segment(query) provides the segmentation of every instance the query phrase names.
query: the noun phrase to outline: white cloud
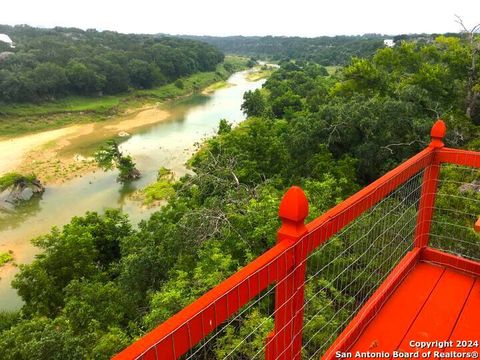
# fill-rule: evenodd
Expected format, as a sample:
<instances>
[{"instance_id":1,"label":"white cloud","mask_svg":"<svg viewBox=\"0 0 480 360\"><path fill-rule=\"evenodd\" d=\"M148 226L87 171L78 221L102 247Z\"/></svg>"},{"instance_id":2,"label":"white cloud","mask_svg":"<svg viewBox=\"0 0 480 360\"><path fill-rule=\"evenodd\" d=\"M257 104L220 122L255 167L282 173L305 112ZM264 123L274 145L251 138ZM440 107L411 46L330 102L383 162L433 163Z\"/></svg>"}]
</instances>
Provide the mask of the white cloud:
<instances>
[{"instance_id":1,"label":"white cloud","mask_svg":"<svg viewBox=\"0 0 480 360\"><path fill-rule=\"evenodd\" d=\"M0 7L0 24L26 24L45 27L68 26L125 32L146 33L229 35L283 35L316 36L324 35L376 33L393 34L423 32L456 32L460 28L455 22L454 14L461 15L467 24L474 24L480 22L480 1L464 0L409 0L395 1L365 0L361 1L343 0L328 1L302 0L291 1L255 0L230 1L226 0L185 0L167 1L137 0L133 1L95 0L72 1L62 0L2 0Z\"/></svg>"}]
</instances>

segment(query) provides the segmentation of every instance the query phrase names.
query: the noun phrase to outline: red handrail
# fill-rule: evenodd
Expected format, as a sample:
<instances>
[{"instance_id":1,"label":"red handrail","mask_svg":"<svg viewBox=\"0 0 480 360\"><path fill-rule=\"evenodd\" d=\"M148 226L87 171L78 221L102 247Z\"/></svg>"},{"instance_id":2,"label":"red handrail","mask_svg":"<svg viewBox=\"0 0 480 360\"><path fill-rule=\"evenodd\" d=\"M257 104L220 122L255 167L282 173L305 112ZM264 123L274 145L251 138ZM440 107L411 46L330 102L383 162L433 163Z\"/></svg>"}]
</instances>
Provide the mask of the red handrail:
<instances>
[{"instance_id":1,"label":"red handrail","mask_svg":"<svg viewBox=\"0 0 480 360\"><path fill-rule=\"evenodd\" d=\"M266 359L301 359L304 291L306 260L310 253L351 222L421 171L425 169L415 236L415 245L420 248L428 245L428 235L438 177L438 165L443 162L480 167L480 157L478 153L460 150L443 148L445 129L444 121L438 120L431 132L432 141L428 147L316 219L305 225L304 220L308 214L308 202L302 190L294 186L284 195L279 208L279 215L282 221L282 226L279 231L276 245L204 295L115 356L115 360L134 359L177 359L205 338L218 326L269 286L275 284L275 319L273 332L268 335L266 347Z\"/></svg>"}]
</instances>

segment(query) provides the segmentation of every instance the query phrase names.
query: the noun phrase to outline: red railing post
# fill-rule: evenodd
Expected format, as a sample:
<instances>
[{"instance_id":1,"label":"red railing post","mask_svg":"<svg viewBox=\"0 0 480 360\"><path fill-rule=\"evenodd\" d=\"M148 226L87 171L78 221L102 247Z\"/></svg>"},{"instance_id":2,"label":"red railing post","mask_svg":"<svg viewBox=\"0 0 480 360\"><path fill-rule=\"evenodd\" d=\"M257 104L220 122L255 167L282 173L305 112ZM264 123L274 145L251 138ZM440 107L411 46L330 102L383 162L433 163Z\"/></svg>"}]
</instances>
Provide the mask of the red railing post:
<instances>
[{"instance_id":1,"label":"red railing post","mask_svg":"<svg viewBox=\"0 0 480 360\"><path fill-rule=\"evenodd\" d=\"M304 292L307 253L305 246L297 246L298 242L307 231L304 221L308 214L308 200L300 187L292 186L285 194L279 206L279 213L282 223L277 235L277 243L290 241L293 258L293 265L284 278L277 283L275 291L275 303L274 330L268 335L265 356L266 360L280 359L290 360L301 360Z\"/></svg>"},{"instance_id":2,"label":"red railing post","mask_svg":"<svg viewBox=\"0 0 480 360\"><path fill-rule=\"evenodd\" d=\"M432 163L425 168L419 205L419 209L415 234L415 247L424 247L428 245L432 218L434 207L440 169L440 163L435 154L434 155ZM435 151L444 147L443 139L446 133L446 125L440 118L433 126L431 130L431 140L429 147L435 150Z\"/></svg>"}]
</instances>

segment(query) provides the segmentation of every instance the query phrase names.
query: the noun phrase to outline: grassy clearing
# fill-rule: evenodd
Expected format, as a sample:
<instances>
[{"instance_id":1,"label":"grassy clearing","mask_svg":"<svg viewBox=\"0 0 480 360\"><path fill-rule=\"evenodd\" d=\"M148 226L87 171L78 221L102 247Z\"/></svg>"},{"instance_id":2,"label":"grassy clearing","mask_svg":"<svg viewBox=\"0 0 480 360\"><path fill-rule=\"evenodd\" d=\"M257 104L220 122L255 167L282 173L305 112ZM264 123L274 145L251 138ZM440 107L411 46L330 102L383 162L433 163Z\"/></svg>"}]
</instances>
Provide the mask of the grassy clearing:
<instances>
[{"instance_id":1,"label":"grassy clearing","mask_svg":"<svg viewBox=\"0 0 480 360\"><path fill-rule=\"evenodd\" d=\"M208 94L220 89L228 87L229 85L227 82L222 80L222 81L217 82L210 85L206 87L203 91L203 93Z\"/></svg>"},{"instance_id":2,"label":"grassy clearing","mask_svg":"<svg viewBox=\"0 0 480 360\"><path fill-rule=\"evenodd\" d=\"M161 180L147 186L141 190L143 197L143 204L147 206L151 206L158 201L167 200L176 193L171 183L165 180Z\"/></svg>"},{"instance_id":3,"label":"grassy clearing","mask_svg":"<svg viewBox=\"0 0 480 360\"><path fill-rule=\"evenodd\" d=\"M0 255L0 267L1 267L6 264L12 261L13 261L13 253L11 250L7 252L1 252Z\"/></svg>"},{"instance_id":4,"label":"grassy clearing","mask_svg":"<svg viewBox=\"0 0 480 360\"><path fill-rule=\"evenodd\" d=\"M248 73L246 77L248 81L253 81L251 82L257 81L264 78L268 78L275 70L275 69L270 67L266 68L262 67L263 68L254 68L253 72Z\"/></svg>"},{"instance_id":5,"label":"grassy clearing","mask_svg":"<svg viewBox=\"0 0 480 360\"><path fill-rule=\"evenodd\" d=\"M133 90L127 93L109 96L95 97L69 97L54 101L37 104L16 104L0 106L0 136L6 137L56 128L71 124L88 123L102 121L123 113L128 109L139 107L145 105L169 100L199 92L208 86L225 80L234 72L247 68L248 58L228 56L223 63L218 65L215 71L195 74L168 84L153 89L143 90Z\"/></svg>"},{"instance_id":6,"label":"grassy clearing","mask_svg":"<svg viewBox=\"0 0 480 360\"><path fill-rule=\"evenodd\" d=\"M146 186L146 187L135 192L132 196L133 200L141 201L144 206L151 207L159 205L162 201L166 201L176 193L173 187L174 180L174 176L171 170L170 170L163 167L159 169L157 177L157 181L153 183Z\"/></svg>"},{"instance_id":7,"label":"grassy clearing","mask_svg":"<svg viewBox=\"0 0 480 360\"><path fill-rule=\"evenodd\" d=\"M82 112L91 111L103 113L119 105L121 98L120 96L87 97L75 96L66 98L52 102L50 102L39 104L33 104L29 103L25 104L16 104L4 106L0 109L0 114L5 115L30 116L38 115L37 116L59 113L72 112Z\"/></svg>"}]
</instances>

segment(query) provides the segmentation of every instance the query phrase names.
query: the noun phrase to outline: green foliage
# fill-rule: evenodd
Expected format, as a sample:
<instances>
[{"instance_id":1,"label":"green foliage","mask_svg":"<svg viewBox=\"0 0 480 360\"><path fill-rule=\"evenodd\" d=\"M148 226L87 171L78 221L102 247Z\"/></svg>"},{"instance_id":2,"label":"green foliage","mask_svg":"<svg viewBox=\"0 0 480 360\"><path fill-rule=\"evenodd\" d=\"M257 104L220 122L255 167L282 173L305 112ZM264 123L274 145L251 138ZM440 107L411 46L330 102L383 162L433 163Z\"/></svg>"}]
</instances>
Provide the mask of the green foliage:
<instances>
[{"instance_id":1,"label":"green foliage","mask_svg":"<svg viewBox=\"0 0 480 360\"><path fill-rule=\"evenodd\" d=\"M302 109L302 105L301 96L297 95L292 92L286 92L286 93L276 98L272 103L272 111L275 116L280 118L286 116L284 115L289 115Z\"/></svg>"},{"instance_id":2,"label":"green foliage","mask_svg":"<svg viewBox=\"0 0 480 360\"><path fill-rule=\"evenodd\" d=\"M175 82L175 86L180 89L184 89L185 86L182 80L181 79L177 79Z\"/></svg>"},{"instance_id":3,"label":"green foliage","mask_svg":"<svg viewBox=\"0 0 480 360\"><path fill-rule=\"evenodd\" d=\"M260 116L264 114L266 107L265 101L261 92L258 88L254 91L248 91L244 93L243 98L244 101L241 106L241 110L249 117L256 116Z\"/></svg>"},{"instance_id":4,"label":"green foliage","mask_svg":"<svg viewBox=\"0 0 480 360\"><path fill-rule=\"evenodd\" d=\"M158 170L157 177L157 181L146 186L146 187L139 190L132 197L136 199L142 201L144 205L151 206L158 205L160 201L164 201L172 198L175 194L175 190L173 184L174 179L174 175L172 171L164 167L163 167Z\"/></svg>"},{"instance_id":5,"label":"green foliage","mask_svg":"<svg viewBox=\"0 0 480 360\"><path fill-rule=\"evenodd\" d=\"M157 175L157 180L164 180L164 179L168 180L172 180L173 178L173 173L171 170L164 167L162 167L158 170Z\"/></svg>"},{"instance_id":6,"label":"green foliage","mask_svg":"<svg viewBox=\"0 0 480 360\"><path fill-rule=\"evenodd\" d=\"M301 154L306 154L315 143L325 143L336 160L346 155L357 160L357 177L366 184L425 146L429 129L436 118L441 117L447 121L447 126L458 132L456 137L450 132L447 139L451 146L463 146L478 134L472 123L464 114L464 106L467 95L467 81L470 64L468 45L456 38L441 37L429 44L399 43L393 48L379 49L371 59L353 58L351 63L333 76L326 77L323 72L313 64L298 62L287 62L269 78L265 86L269 91L268 105L275 116L285 118L301 127L303 143L297 142Z\"/></svg>"},{"instance_id":7,"label":"green foliage","mask_svg":"<svg viewBox=\"0 0 480 360\"><path fill-rule=\"evenodd\" d=\"M257 63L257 61L255 60L256 59L250 58L247 63L247 67L250 68L254 67Z\"/></svg>"},{"instance_id":8,"label":"green foliage","mask_svg":"<svg viewBox=\"0 0 480 360\"><path fill-rule=\"evenodd\" d=\"M35 92L38 97L51 97L55 98L57 95L62 93L68 82L65 72L63 68L53 63L47 62L38 65L33 71L31 76L32 80L35 84Z\"/></svg>"},{"instance_id":9,"label":"green foliage","mask_svg":"<svg viewBox=\"0 0 480 360\"><path fill-rule=\"evenodd\" d=\"M100 360L107 360L111 359L111 355L119 352L128 346L131 342L131 340L126 333L119 328L110 328L108 332L102 335L98 340L92 350L92 358Z\"/></svg>"},{"instance_id":10,"label":"green foliage","mask_svg":"<svg viewBox=\"0 0 480 360\"><path fill-rule=\"evenodd\" d=\"M11 172L13 173L7 173L1 176L0 177L0 192L2 192L11 187L23 181L30 182L34 181L37 177L33 174L27 175L20 175L22 174Z\"/></svg>"},{"instance_id":11,"label":"green foliage","mask_svg":"<svg viewBox=\"0 0 480 360\"><path fill-rule=\"evenodd\" d=\"M153 294L151 302L151 312L145 317L145 323L149 328L153 327L167 319L171 314L180 310L201 295L212 288L237 269L237 263L233 261L231 256L223 253L219 245L213 241L205 244L200 249L198 256L199 262L192 268L191 273L181 270L173 271L171 277L157 293Z\"/></svg>"},{"instance_id":12,"label":"green foliage","mask_svg":"<svg viewBox=\"0 0 480 360\"><path fill-rule=\"evenodd\" d=\"M114 167L118 169L119 173L118 180L122 182L130 181L138 178L140 174L136 168L132 158L128 154L127 156L123 155L119 148L118 143L114 140L109 140L105 146L104 146L94 154L95 159L98 165L103 169L107 171L113 169Z\"/></svg>"},{"instance_id":13,"label":"green foliage","mask_svg":"<svg viewBox=\"0 0 480 360\"><path fill-rule=\"evenodd\" d=\"M251 359L257 356L264 358L264 352L265 340L267 336L273 329L273 318L264 316L259 310L255 309L250 312L235 325L229 325L226 329L224 334L220 336L216 343L215 353L216 359L223 359L227 357L234 359ZM261 324L260 329L258 324Z\"/></svg>"},{"instance_id":14,"label":"green foliage","mask_svg":"<svg viewBox=\"0 0 480 360\"><path fill-rule=\"evenodd\" d=\"M480 193L479 188L480 180L477 172L469 169L453 165L442 165L440 176L441 181L437 193L430 238L431 243L434 247L468 257L472 259L477 259L480 248L480 234L474 231L474 223L480 218L480 209L478 205L480 202Z\"/></svg>"},{"instance_id":15,"label":"green foliage","mask_svg":"<svg viewBox=\"0 0 480 360\"><path fill-rule=\"evenodd\" d=\"M352 56L367 57L375 53L376 50L383 47L384 36L371 34L370 35L354 36L337 36L333 37L323 36L314 38L286 37L267 36L263 37L253 36L246 37L242 36L212 37L214 36L183 36L186 38L202 41L213 45L220 49L227 54L234 54L264 59L267 58L275 60L293 59L310 61L325 65L342 65L348 63Z\"/></svg>"},{"instance_id":16,"label":"green foliage","mask_svg":"<svg viewBox=\"0 0 480 360\"><path fill-rule=\"evenodd\" d=\"M162 74L160 72L154 65L142 60L136 59L131 59L128 64L128 72L130 80L133 86L142 89L147 89L161 83Z\"/></svg>"},{"instance_id":17,"label":"green foliage","mask_svg":"<svg viewBox=\"0 0 480 360\"><path fill-rule=\"evenodd\" d=\"M38 317L25 321L21 321L16 325L7 330L3 331L0 340L0 351L3 359L8 360L47 359L58 360L69 359L76 360L85 359L86 353L84 339L77 337L69 330L68 325L64 319L60 318L53 320L43 317Z\"/></svg>"},{"instance_id":18,"label":"green foliage","mask_svg":"<svg viewBox=\"0 0 480 360\"><path fill-rule=\"evenodd\" d=\"M0 267L4 265L9 262L13 261L13 252L11 251L7 252L0 252Z\"/></svg>"},{"instance_id":19,"label":"green foliage","mask_svg":"<svg viewBox=\"0 0 480 360\"><path fill-rule=\"evenodd\" d=\"M73 60L68 63L66 70L66 74L72 90L77 93L85 95L89 94L93 94L100 91L105 87L106 80L106 76L97 74L94 69L90 66L86 65L81 62L77 60Z\"/></svg>"},{"instance_id":20,"label":"green foliage","mask_svg":"<svg viewBox=\"0 0 480 360\"><path fill-rule=\"evenodd\" d=\"M109 31L101 32L71 28L38 29L27 26L9 26L1 25L0 29L14 40L17 45L12 55L3 60L0 72L0 103L49 100L69 94L82 95L97 95L101 93L114 94L128 90L129 86L142 89L146 89L198 72L215 70L216 65L223 61L224 57L222 53L211 45L197 41L148 35L121 34Z\"/></svg>"},{"instance_id":21,"label":"green foliage","mask_svg":"<svg viewBox=\"0 0 480 360\"><path fill-rule=\"evenodd\" d=\"M115 284L111 282L104 283L100 281L88 281L75 279L71 281L65 289L65 296L67 300L63 309L63 313L71 328L75 333L79 333L91 331L108 331L109 327L124 325L124 319L128 317L128 299L123 291Z\"/></svg>"},{"instance_id":22,"label":"green foliage","mask_svg":"<svg viewBox=\"0 0 480 360\"><path fill-rule=\"evenodd\" d=\"M4 331L8 330L18 323L20 319L20 312L18 312L0 311L0 333Z\"/></svg>"},{"instance_id":23,"label":"green foliage","mask_svg":"<svg viewBox=\"0 0 480 360\"><path fill-rule=\"evenodd\" d=\"M338 291L330 279L321 278L319 280L310 282L306 287L305 292L306 299L311 299L309 304L305 313L305 326L303 330L305 338L310 339L310 346L304 349L304 356L311 356L311 353L321 348L325 349L325 345L333 340L332 334L338 334L338 330L348 320L351 315L347 305L352 303L353 299Z\"/></svg>"},{"instance_id":24,"label":"green foliage","mask_svg":"<svg viewBox=\"0 0 480 360\"><path fill-rule=\"evenodd\" d=\"M221 119L219 122L219 127L217 133L219 135L225 134L231 132L232 128L232 124L231 124L225 119Z\"/></svg>"},{"instance_id":25,"label":"green foliage","mask_svg":"<svg viewBox=\"0 0 480 360\"><path fill-rule=\"evenodd\" d=\"M157 201L163 200L167 200L172 197L176 193L170 181L164 180L158 180L158 181L147 186L140 191L143 195L144 199L144 205L150 205Z\"/></svg>"},{"instance_id":26,"label":"green foliage","mask_svg":"<svg viewBox=\"0 0 480 360\"><path fill-rule=\"evenodd\" d=\"M103 217L95 213L89 213L84 217L74 217L71 222L61 230L54 228L51 233L34 240L34 244L43 250L30 265L20 265L21 272L12 283L25 302L24 311L31 314L36 314L44 316L52 316L59 313L65 302L64 291L71 281L83 279L106 279L104 271L118 261L120 256L120 240L131 233L131 227L126 217L116 210L107 210Z\"/></svg>"}]
</instances>

